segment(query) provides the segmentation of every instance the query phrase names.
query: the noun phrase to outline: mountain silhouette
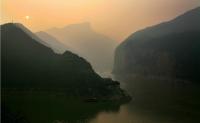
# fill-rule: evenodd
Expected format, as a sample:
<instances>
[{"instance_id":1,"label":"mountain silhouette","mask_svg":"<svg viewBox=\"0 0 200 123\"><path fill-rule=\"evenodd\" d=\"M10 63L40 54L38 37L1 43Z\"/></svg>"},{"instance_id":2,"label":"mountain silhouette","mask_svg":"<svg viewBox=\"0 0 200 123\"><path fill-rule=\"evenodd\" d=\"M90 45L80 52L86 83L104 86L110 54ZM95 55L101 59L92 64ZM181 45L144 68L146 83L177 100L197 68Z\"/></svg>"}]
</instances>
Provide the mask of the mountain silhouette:
<instances>
[{"instance_id":1,"label":"mountain silhouette","mask_svg":"<svg viewBox=\"0 0 200 123\"><path fill-rule=\"evenodd\" d=\"M60 41L73 49L74 49L75 53L83 57L89 61L95 70L95 71L100 72L104 72L111 71L112 69L114 54L114 50L117 45L117 42L113 40L108 37L98 33L92 29L90 23L86 22L84 23L76 24L72 24L67 26L63 28L53 28L46 31L48 33L56 37Z\"/></svg>"},{"instance_id":2,"label":"mountain silhouette","mask_svg":"<svg viewBox=\"0 0 200 123\"><path fill-rule=\"evenodd\" d=\"M68 50L72 51L69 47L63 44L54 37L45 32L41 31L39 32L34 33L42 40L47 43L49 47L53 49L55 53L62 54L68 49Z\"/></svg>"},{"instance_id":3,"label":"mountain silhouette","mask_svg":"<svg viewBox=\"0 0 200 123\"><path fill-rule=\"evenodd\" d=\"M15 23L15 26L19 28L25 33L31 37L31 38L40 43L48 47L50 47L50 45L46 42L41 39L33 33L22 24L20 23Z\"/></svg>"},{"instance_id":4,"label":"mountain silhouette","mask_svg":"<svg viewBox=\"0 0 200 123\"><path fill-rule=\"evenodd\" d=\"M125 92L119 88L119 83L110 79L102 79L99 75L95 73L90 64L84 59L68 51L67 51L62 54L58 54L54 53L52 49L44 45L40 42L36 40L38 38L32 33L28 33L23 30L27 30L30 32L27 28L23 29L17 25L22 25L20 24L8 23L1 26L1 31L2 37L1 44L2 52L1 50L2 59L1 63L2 69L2 87L5 88L28 89L32 88L44 90L55 90L59 89L63 90L68 94L75 96L84 96L107 97L107 99L118 96L118 99L126 97Z\"/></svg>"},{"instance_id":5,"label":"mountain silhouette","mask_svg":"<svg viewBox=\"0 0 200 123\"><path fill-rule=\"evenodd\" d=\"M199 56L200 50L200 24L199 26L200 18L200 7L198 7L181 15L170 21L166 22L138 31L134 33L118 46L115 52L115 60L113 72L117 75L122 74L127 74L149 76L166 77L189 80L192 81L199 81L200 69L200 54Z\"/></svg>"}]
</instances>

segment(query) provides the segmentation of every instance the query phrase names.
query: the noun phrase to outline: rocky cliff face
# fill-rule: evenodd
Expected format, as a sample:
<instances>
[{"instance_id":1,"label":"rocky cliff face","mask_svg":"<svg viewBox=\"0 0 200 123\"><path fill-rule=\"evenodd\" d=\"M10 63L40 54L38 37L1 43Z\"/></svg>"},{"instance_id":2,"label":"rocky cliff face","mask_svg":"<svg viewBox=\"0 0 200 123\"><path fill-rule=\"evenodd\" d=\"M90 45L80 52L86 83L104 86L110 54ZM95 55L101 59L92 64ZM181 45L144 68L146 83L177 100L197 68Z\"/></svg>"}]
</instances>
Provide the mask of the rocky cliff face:
<instances>
[{"instance_id":1,"label":"rocky cliff face","mask_svg":"<svg viewBox=\"0 0 200 123\"><path fill-rule=\"evenodd\" d=\"M165 77L185 79L195 81L199 81L200 69L200 27L199 23L200 19L200 8L196 8L168 22L162 23L139 31L133 34L129 37L121 44L117 48L115 52L115 60L113 73L117 75L124 74L135 74L145 76L150 76Z\"/></svg>"}]
</instances>

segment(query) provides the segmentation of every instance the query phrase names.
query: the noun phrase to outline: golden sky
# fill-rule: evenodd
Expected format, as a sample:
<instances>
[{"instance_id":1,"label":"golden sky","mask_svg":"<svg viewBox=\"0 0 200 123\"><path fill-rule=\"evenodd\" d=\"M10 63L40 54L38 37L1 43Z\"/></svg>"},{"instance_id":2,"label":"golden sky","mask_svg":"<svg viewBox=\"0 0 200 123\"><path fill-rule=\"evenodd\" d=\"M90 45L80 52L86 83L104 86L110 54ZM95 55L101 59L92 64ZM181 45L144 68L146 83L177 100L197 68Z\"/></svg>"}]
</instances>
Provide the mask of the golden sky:
<instances>
[{"instance_id":1,"label":"golden sky","mask_svg":"<svg viewBox=\"0 0 200 123\"><path fill-rule=\"evenodd\" d=\"M52 27L61 27L65 26L69 24L85 22L90 22L95 30L101 33L105 34L118 41L122 41L124 39L129 35L134 32L147 26L150 26L173 18L181 14L186 11L196 7L200 5L199 0L1 0L1 23L10 22L13 17L14 22L18 22L22 23L26 26L33 31L45 30Z\"/></svg>"}]
</instances>

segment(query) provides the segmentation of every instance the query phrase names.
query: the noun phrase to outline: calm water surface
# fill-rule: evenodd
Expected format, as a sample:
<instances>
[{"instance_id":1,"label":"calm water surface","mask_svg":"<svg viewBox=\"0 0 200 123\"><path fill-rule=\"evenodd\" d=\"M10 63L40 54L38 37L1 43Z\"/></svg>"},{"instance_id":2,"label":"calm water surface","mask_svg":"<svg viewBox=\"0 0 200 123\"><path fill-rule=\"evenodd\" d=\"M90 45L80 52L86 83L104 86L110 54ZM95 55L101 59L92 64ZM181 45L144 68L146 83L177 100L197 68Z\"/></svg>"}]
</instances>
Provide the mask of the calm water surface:
<instances>
[{"instance_id":1,"label":"calm water surface","mask_svg":"<svg viewBox=\"0 0 200 123\"><path fill-rule=\"evenodd\" d=\"M19 92L7 93L4 98L6 105L14 110L19 112L14 112L24 117L31 123L200 123L200 99L199 97L200 93L199 86L187 85L181 85L175 86L169 82L158 81L152 80L149 81L137 79L133 81L126 82L128 86L122 83L121 86L126 89L133 98L131 102L124 104L120 106L113 103L101 102L89 103L83 102L79 100L70 99L64 96L57 96L54 94L50 94L39 92L25 92Z\"/></svg>"},{"instance_id":2,"label":"calm water surface","mask_svg":"<svg viewBox=\"0 0 200 123\"><path fill-rule=\"evenodd\" d=\"M179 118L181 119L172 116L168 116L156 114L154 111L148 110L142 110L135 107L133 102L131 102L131 103L123 105L120 107L119 111L113 112L115 111L103 111L96 114L97 115L90 119L79 120L75 121L63 121L59 120L53 122L57 123L186 123L184 118ZM189 122L192 123L194 122Z\"/></svg>"},{"instance_id":3,"label":"calm water surface","mask_svg":"<svg viewBox=\"0 0 200 123\"><path fill-rule=\"evenodd\" d=\"M130 104L123 105L121 106L119 111L117 112L102 112L98 113L96 117L89 121L91 122L88 123L177 123L181 120L175 119L172 117L167 116L163 116L156 114L155 113L155 112L148 110L139 110L139 109L135 107L133 103L128 103Z\"/></svg>"}]
</instances>

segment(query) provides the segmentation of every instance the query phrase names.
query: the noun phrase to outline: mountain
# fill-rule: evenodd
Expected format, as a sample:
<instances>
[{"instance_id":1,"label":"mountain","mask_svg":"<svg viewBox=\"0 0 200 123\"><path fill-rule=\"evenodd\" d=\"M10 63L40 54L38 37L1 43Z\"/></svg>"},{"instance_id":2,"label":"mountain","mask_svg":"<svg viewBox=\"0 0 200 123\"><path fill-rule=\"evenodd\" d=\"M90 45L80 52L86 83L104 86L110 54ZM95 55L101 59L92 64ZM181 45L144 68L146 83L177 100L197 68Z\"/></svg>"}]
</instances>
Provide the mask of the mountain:
<instances>
[{"instance_id":1,"label":"mountain","mask_svg":"<svg viewBox=\"0 0 200 123\"><path fill-rule=\"evenodd\" d=\"M75 53L83 57L89 61L95 70L96 71L101 73L103 72L107 72L112 70L114 55L114 50L117 45L117 42L113 40L108 37L98 33L92 29L90 23L86 22L85 23L75 24L69 25L63 28L53 28L45 31L48 33L54 36L60 41L73 49L74 49Z\"/></svg>"},{"instance_id":2,"label":"mountain","mask_svg":"<svg viewBox=\"0 0 200 123\"><path fill-rule=\"evenodd\" d=\"M62 54L68 49L69 51L70 48L66 46L59 41L54 37L45 32L42 31L34 33L42 40L46 42L49 46L50 47L54 50L55 53Z\"/></svg>"},{"instance_id":3,"label":"mountain","mask_svg":"<svg viewBox=\"0 0 200 123\"><path fill-rule=\"evenodd\" d=\"M31 37L31 38L47 47L51 48L54 52L60 54L64 53L67 49L71 49L70 48L61 43L54 37L44 32L40 31L41 32L36 32L35 34L33 33L23 25L19 23L15 23L15 27L16 26L19 28L25 33Z\"/></svg>"},{"instance_id":4,"label":"mountain","mask_svg":"<svg viewBox=\"0 0 200 123\"><path fill-rule=\"evenodd\" d=\"M68 51L62 54L58 54L54 53L52 49L35 40L36 36L32 33L26 33L22 28L18 26L20 24L8 23L1 26L1 38L2 36L1 45L1 53L2 59L1 63L2 81L2 88L9 88L22 89L24 90L29 89L52 90L64 90L65 94L76 96L91 97L103 97L107 99L119 99L127 97L123 90L120 90L119 83L110 79L102 79L99 75L95 73L90 64L84 59ZM28 30L27 28L24 30Z\"/></svg>"},{"instance_id":5,"label":"mountain","mask_svg":"<svg viewBox=\"0 0 200 123\"><path fill-rule=\"evenodd\" d=\"M16 26L22 30L22 31L28 35L33 39L38 42L48 47L50 47L49 44L42 40L33 33L23 25L19 23L15 23L15 27Z\"/></svg>"},{"instance_id":6,"label":"mountain","mask_svg":"<svg viewBox=\"0 0 200 123\"><path fill-rule=\"evenodd\" d=\"M138 31L134 33L130 36L116 48L115 55L115 60L113 72L116 75L124 74L134 75L151 76L158 77L171 78L182 79L192 81L199 81L200 69L200 25L199 26L200 18L200 7L198 7L181 15L170 21L166 22Z\"/></svg>"}]
</instances>

